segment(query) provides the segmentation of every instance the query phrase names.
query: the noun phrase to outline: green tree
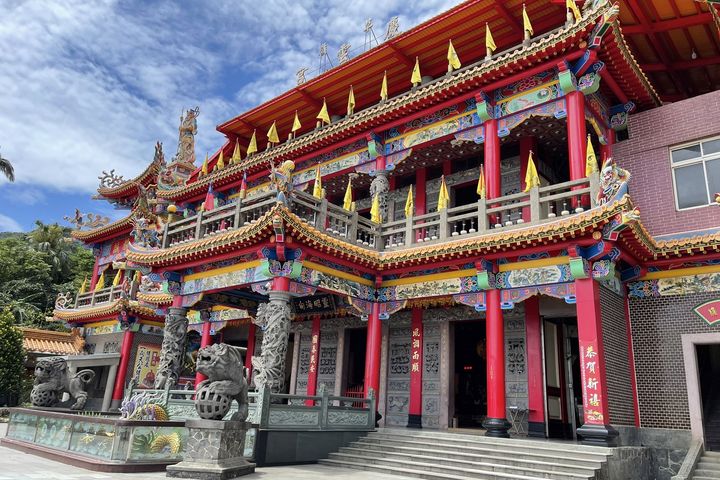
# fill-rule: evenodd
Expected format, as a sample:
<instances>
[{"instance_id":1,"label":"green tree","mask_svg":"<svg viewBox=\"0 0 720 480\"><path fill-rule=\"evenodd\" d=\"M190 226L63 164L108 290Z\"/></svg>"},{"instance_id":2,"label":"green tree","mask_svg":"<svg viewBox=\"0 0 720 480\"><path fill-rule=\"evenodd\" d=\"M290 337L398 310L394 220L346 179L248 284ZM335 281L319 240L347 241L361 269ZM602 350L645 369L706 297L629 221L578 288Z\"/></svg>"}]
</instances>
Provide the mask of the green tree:
<instances>
[{"instance_id":1,"label":"green tree","mask_svg":"<svg viewBox=\"0 0 720 480\"><path fill-rule=\"evenodd\" d=\"M25 354L23 346L23 336L21 331L13 325L14 321L13 315L9 311L5 310L0 313L0 404L8 405L12 405L16 404L18 398L21 393L23 381Z\"/></svg>"},{"instance_id":2,"label":"green tree","mask_svg":"<svg viewBox=\"0 0 720 480\"><path fill-rule=\"evenodd\" d=\"M54 281L60 281L69 274L71 269L70 256L74 246L73 241L68 237L69 230L57 224L45 224L37 219L35 229L27 235L32 247L37 251L43 253L47 256L48 263L51 267L51 272Z\"/></svg>"}]
</instances>

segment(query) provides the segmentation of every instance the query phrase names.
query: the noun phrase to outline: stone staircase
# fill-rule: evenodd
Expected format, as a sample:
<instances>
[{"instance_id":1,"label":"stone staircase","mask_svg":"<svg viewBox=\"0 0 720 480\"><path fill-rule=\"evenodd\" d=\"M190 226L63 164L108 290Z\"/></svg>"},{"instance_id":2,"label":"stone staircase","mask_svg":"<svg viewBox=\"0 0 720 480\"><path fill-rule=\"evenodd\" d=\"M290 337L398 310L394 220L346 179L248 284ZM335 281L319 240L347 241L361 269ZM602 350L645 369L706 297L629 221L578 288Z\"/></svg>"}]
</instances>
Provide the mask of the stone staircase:
<instances>
[{"instance_id":1,"label":"stone staircase","mask_svg":"<svg viewBox=\"0 0 720 480\"><path fill-rule=\"evenodd\" d=\"M720 452L706 451L701 457L699 462L696 466L692 478L695 480L711 480L720 479Z\"/></svg>"},{"instance_id":2,"label":"stone staircase","mask_svg":"<svg viewBox=\"0 0 720 480\"><path fill-rule=\"evenodd\" d=\"M586 480L600 478L599 473L612 453L612 449L579 445L574 443L526 439L498 439L469 434L460 434L423 430L381 429L371 433L319 462L324 465L357 469L373 472L434 480L489 479L514 479L527 480L546 479L569 480Z\"/></svg>"}]
</instances>

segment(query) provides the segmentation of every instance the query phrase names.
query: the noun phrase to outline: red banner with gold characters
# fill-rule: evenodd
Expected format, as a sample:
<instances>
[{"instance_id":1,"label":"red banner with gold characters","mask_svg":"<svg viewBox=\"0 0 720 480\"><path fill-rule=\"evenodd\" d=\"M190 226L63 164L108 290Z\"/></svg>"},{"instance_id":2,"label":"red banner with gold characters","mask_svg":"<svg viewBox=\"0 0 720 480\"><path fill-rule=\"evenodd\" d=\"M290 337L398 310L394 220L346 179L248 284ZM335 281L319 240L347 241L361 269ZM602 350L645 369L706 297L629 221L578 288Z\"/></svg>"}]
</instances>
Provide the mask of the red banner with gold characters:
<instances>
[{"instance_id":1,"label":"red banner with gold characters","mask_svg":"<svg viewBox=\"0 0 720 480\"><path fill-rule=\"evenodd\" d=\"M694 310L698 316L700 316L704 320L710 325L713 325L720 322L720 299L717 299L706 302L695 307Z\"/></svg>"},{"instance_id":2,"label":"red banner with gold characters","mask_svg":"<svg viewBox=\"0 0 720 480\"><path fill-rule=\"evenodd\" d=\"M603 404L604 400L602 392L601 366L598 357L598 351L597 342L586 342L580 341L581 373L584 417L585 423L592 424L604 424L605 419L603 413L605 409Z\"/></svg>"}]
</instances>

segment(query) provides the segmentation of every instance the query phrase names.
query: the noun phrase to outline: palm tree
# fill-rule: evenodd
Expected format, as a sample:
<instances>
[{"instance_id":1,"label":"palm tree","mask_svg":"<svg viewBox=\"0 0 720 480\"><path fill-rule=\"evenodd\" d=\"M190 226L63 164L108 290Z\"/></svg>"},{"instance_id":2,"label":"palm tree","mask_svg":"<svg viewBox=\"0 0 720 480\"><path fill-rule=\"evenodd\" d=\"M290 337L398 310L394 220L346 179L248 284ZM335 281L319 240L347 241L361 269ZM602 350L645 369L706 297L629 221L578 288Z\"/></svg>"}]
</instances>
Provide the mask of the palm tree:
<instances>
[{"instance_id":1,"label":"palm tree","mask_svg":"<svg viewBox=\"0 0 720 480\"><path fill-rule=\"evenodd\" d=\"M8 159L4 158L0 154L0 173L4 174L10 182L13 182L15 178L14 173L14 169L12 165Z\"/></svg>"}]
</instances>

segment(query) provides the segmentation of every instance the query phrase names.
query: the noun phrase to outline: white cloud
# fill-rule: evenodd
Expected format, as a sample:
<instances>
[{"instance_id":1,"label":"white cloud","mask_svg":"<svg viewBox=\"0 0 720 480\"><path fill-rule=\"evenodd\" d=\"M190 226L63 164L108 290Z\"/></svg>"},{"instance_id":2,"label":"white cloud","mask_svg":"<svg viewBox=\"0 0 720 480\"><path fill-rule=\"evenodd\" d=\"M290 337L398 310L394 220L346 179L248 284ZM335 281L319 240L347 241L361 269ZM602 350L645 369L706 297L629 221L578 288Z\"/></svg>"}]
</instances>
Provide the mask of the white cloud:
<instances>
[{"instance_id":1,"label":"white cloud","mask_svg":"<svg viewBox=\"0 0 720 480\"><path fill-rule=\"evenodd\" d=\"M0 214L0 232L20 232L24 230L17 221L6 215Z\"/></svg>"},{"instance_id":2,"label":"white cloud","mask_svg":"<svg viewBox=\"0 0 720 480\"><path fill-rule=\"evenodd\" d=\"M295 71L303 65L316 65L318 44L328 42L333 60L339 45L347 41L355 48L362 46L364 20L374 16L377 36L382 37L388 19L399 12L402 29L409 28L455 4L447 0L328 1L321 5L316 1L265 0L261 3L231 0L199 3L94 1L75 0L7 1L0 22L0 140L3 155L14 162L17 184L71 192L93 192L100 172L113 168L128 179L141 171L152 158L155 140L163 140L167 158L175 153L178 119L181 109L200 105L197 157L218 148L223 140L214 127L295 85ZM28 200L38 202L40 197L28 196Z\"/></svg>"}]
</instances>

